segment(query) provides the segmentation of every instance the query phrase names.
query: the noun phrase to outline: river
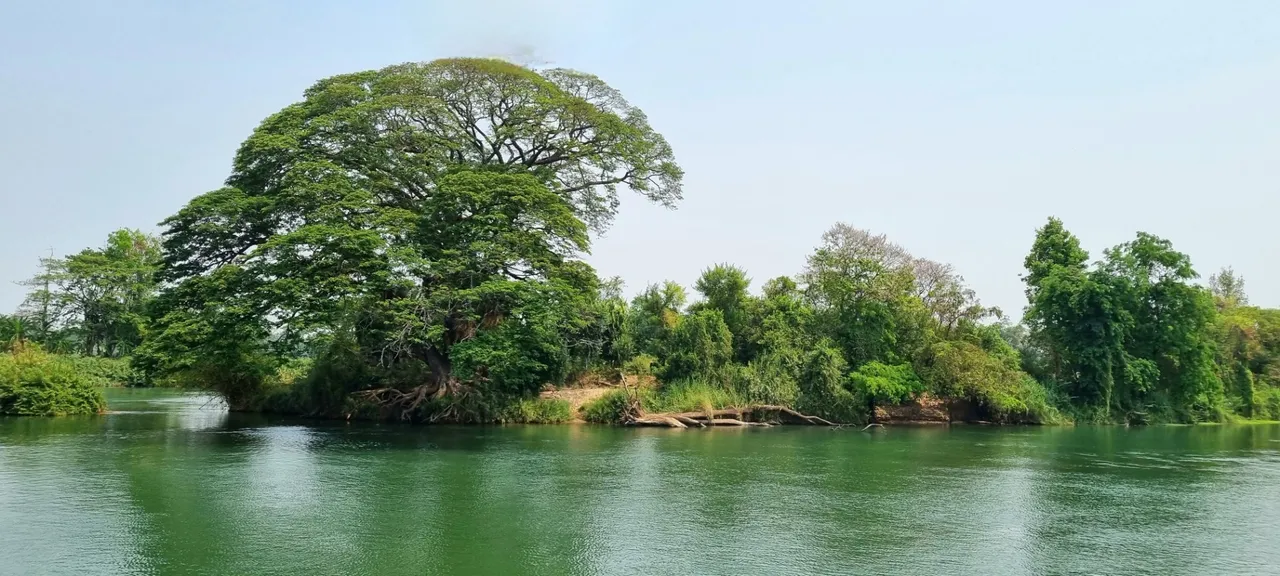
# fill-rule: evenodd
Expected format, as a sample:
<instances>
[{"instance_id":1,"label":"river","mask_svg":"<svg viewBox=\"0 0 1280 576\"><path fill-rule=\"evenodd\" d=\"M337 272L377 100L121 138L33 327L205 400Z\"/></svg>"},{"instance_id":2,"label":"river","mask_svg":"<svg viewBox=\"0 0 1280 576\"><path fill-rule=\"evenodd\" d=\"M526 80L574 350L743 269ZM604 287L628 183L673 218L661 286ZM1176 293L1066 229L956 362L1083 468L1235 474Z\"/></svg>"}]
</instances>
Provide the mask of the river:
<instances>
[{"instance_id":1,"label":"river","mask_svg":"<svg viewBox=\"0 0 1280 576\"><path fill-rule=\"evenodd\" d=\"M874 432L804 428L687 430L625 429L591 426L423 427L273 419L228 413L208 398L154 390L111 390L108 416L53 419L0 417L0 575L393 575L932 574L1280 574L1280 426L990 428L969 426L888 429Z\"/></svg>"}]
</instances>

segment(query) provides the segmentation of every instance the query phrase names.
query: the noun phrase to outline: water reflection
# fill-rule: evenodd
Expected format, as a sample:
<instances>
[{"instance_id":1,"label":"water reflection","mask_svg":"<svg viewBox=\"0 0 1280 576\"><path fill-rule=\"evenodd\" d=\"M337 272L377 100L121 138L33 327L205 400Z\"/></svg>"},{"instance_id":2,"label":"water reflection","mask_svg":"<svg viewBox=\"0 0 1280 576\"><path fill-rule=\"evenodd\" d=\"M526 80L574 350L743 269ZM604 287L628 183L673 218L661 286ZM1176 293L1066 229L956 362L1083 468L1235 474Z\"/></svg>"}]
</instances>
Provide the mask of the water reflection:
<instances>
[{"instance_id":1,"label":"water reflection","mask_svg":"<svg viewBox=\"0 0 1280 576\"><path fill-rule=\"evenodd\" d=\"M1280 565L1280 497L1280 428L1276 426L1157 428L897 428L878 433L800 429L687 431L618 429L592 426L431 428L315 421L232 414L205 398L146 391L112 394L112 413L101 418L0 418L0 574L835 574L1264 573Z\"/></svg>"}]
</instances>

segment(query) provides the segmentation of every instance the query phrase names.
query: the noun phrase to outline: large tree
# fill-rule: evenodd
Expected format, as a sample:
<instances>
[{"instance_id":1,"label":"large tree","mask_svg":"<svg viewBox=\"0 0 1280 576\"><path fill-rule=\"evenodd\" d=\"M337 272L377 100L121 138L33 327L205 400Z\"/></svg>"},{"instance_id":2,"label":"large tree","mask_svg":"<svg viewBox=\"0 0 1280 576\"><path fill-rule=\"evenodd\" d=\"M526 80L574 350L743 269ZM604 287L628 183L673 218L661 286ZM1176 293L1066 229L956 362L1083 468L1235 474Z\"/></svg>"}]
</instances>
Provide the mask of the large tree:
<instances>
[{"instance_id":1,"label":"large tree","mask_svg":"<svg viewBox=\"0 0 1280 576\"><path fill-rule=\"evenodd\" d=\"M1085 263L1088 256L1059 220L1051 219L1039 232L1026 261L1029 305L1025 320L1050 354L1051 370L1055 380L1076 406L1084 408L1086 418L1144 421L1156 415L1191 420L1217 418L1223 404L1221 383L1214 366L1214 311L1212 298L1207 289L1189 283L1197 277L1187 256L1174 250L1169 241L1141 232L1136 239L1106 251L1104 260L1090 270Z\"/></svg>"},{"instance_id":2,"label":"large tree","mask_svg":"<svg viewBox=\"0 0 1280 576\"><path fill-rule=\"evenodd\" d=\"M697 312L703 310L716 310L720 312L724 322L732 335L735 361L746 363L752 358L754 350L753 341L758 339L751 325L754 303L748 292L750 281L743 269L727 264L719 264L704 271L695 284L695 288L704 298L690 307L690 312Z\"/></svg>"},{"instance_id":3,"label":"large tree","mask_svg":"<svg viewBox=\"0 0 1280 576\"><path fill-rule=\"evenodd\" d=\"M161 260L159 240L138 230L122 229L110 234L105 245L96 249L86 249L65 258L41 258L41 273L24 283L31 289L18 313L34 328L28 336L53 349L76 348L83 354L118 357L128 353L141 342L147 319L147 307L157 291L157 273Z\"/></svg>"},{"instance_id":4,"label":"large tree","mask_svg":"<svg viewBox=\"0 0 1280 576\"><path fill-rule=\"evenodd\" d=\"M176 287L165 296L164 328L147 358L152 367L238 375L248 388L229 395L234 405L251 403L256 372L244 367L318 342L345 351L344 361L365 364L364 378L342 386L383 391L406 415L425 399L491 391L525 391L557 372L567 354L564 334L585 329L577 313L599 290L594 272L575 258L588 249L588 229L606 228L616 210L619 185L667 206L679 200L681 175L667 143L619 93L592 75L568 70L530 70L494 59L451 59L337 76L319 82L305 92L305 99L269 117L240 148L226 186L198 197L165 222L166 279Z\"/></svg>"},{"instance_id":5,"label":"large tree","mask_svg":"<svg viewBox=\"0 0 1280 576\"><path fill-rule=\"evenodd\" d=\"M854 368L872 360L898 362L902 354L901 337L913 338L909 309L912 303L907 300L913 285L912 266L913 258L904 248L891 242L883 235L876 235L839 222L823 235L821 244L809 258L801 279L805 285L806 294L817 312L816 319L818 327L840 347L848 364Z\"/></svg>"}]
</instances>

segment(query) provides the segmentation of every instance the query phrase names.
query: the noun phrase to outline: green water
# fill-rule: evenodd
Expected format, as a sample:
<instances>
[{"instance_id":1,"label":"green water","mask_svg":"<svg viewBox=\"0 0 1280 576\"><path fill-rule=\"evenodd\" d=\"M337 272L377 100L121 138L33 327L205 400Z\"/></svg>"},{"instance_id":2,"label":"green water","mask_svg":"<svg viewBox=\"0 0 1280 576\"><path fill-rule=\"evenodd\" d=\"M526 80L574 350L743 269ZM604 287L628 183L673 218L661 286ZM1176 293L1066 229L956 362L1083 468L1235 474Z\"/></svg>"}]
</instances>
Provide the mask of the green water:
<instances>
[{"instance_id":1,"label":"green water","mask_svg":"<svg viewBox=\"0 0 1280 576\"><path fill-rule=\"evenodd\" d=\"M806 429L682 431L621 429L586 426L436 428L278 420L227 414L204 398L154 391L112 391L110 416L62 419L0 418L0 574L259 574L302 575L495 574L641 574L1280 574L1280 426L1116 428L897 428L875 433Z\"/></svg>"}]
</instances>

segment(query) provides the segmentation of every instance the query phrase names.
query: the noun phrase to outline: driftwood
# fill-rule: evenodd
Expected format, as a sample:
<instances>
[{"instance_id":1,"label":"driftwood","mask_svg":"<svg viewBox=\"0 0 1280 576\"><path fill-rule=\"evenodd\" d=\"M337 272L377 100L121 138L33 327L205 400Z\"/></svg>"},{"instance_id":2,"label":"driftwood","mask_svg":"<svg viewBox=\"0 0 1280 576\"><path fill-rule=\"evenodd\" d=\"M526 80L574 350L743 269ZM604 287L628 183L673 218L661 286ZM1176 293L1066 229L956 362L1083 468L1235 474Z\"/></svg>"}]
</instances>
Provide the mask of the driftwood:
<instances>
[{"instance_id":1,"label":"driftwood","mask_svg":"<svg viewBox=\"0 0 1280 576\"><path fill-rule=\"evenodd\" d=\"M708 425L702 421L679 414L675 414L670 417L689 427L694 427L703 428Z\"/></svg>"},{"instance_id":2,"label":"driftwood","mask_svg":"<svg viewBox=\"0 0 1280 576\"><path fill-rule=\"evenodd\" d=\"M635 426L648 426L678 428L687 428L687 425L673 417L662 415L651 415L633 419L629 424Z\"/></svg>"},{"instance_id":3,"label":"driftwood","mask_svg":"<svg viewBox=\"0 0 1280 576\"><path fill-rule=\"evenodd\" d=\"M800 413L790 408L782 406L763 405L755 408L758 410L763 410L774 411L792 418L800 420L808 424L835 427L839 425L819 417L806 415Z\"/></svg>"},{"instance_id":4,"label":"driftwood","mask_svg":"<svg viewBox=\"0 0 1280 576\"><path fill-rule=\"evenodd\" d=\"M777 424L792 424L837 427L842 426L819 417L806 415L787 407L772 405L756 405L738 408L730 408L691 412L642 414L637 405L624 423L634 426L682 428L731 427L767 427Z\"/></svg>"}]
</instances>

